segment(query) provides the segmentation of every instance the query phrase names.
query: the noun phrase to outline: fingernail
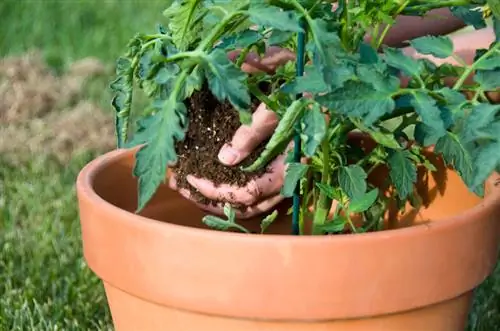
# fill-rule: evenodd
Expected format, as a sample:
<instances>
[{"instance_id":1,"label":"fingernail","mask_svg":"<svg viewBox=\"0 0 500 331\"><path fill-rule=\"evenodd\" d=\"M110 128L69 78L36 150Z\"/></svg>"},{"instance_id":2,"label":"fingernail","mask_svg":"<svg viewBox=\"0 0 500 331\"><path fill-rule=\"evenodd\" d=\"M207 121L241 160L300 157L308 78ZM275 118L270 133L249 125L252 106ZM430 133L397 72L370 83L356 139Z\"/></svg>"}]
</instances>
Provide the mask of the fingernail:
<instances>
[{"instance_id":1,"label":"fingernail","mask_svg":"<svg viewBox=\"0 0 500 331\"><path fill-rule=\"evenodd\" d=\"M188 175L186 178L187 182L192 186L197 189L197 187L195 177L191 176L193 175Z\"/></svg>"},{"instance_id":2,"label":"fingernail","mask_svg":"<svg viewBox=\"0 0 500 331\"><path fill-rule=\"evenodd\" d=\"M227 144L225 144L221 149L218 155L219 160L223 163L227 165L234 165L238 160L240 156L240 155L239 151L238 151Z\"/></svg>"}]
</instances>

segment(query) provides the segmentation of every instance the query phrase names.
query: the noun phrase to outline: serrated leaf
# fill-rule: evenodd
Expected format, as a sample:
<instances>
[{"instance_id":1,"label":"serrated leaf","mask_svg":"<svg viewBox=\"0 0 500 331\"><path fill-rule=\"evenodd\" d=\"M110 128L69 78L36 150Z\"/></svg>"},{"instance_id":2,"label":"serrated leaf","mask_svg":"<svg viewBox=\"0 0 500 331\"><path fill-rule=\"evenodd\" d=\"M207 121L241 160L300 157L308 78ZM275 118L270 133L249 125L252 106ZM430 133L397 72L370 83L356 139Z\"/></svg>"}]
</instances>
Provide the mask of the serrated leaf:
<instances>
[{"instance_id":1,"label":"serrated leaf","mask_svg":"<svg viewBox=\"0 0 500 331\"><path fill-rule=\"evenodd\" d=\"M479 70L490 70L500 68L500 55L497 53L495 53L483 59L476 64L476 69Z\"/></svg>"},{"instance_id":2,"label":"serrated leaf","mask_svg":"<svg viewBox=\"0 0 500 331\"><path fill-rule=\"evenodd\" d=\"M261 229L261 234L263 234L273 222L277 219L278 213L277 209L276 211L275 209L272 213L267 216L262 220L260 225Z\"/></svg>"},{"instance_id":3,"label":"serrated leaf","mask_svg":"<svg viewBox=\"0 0 500 331\"><path fill-rule=\"evenodd\" d=\"M305 66L305 75L297 77L289 83L285 84L282 88L282 92L290 94L298 94L306 92L311 93L320 93L328 91L329 89L317 67L313 66Z\"/></svg>"},{"instance_id":4,"label":"serrated leaf","mask_svg":"<svg viewBox=\"0 0 500 331\"><path fill-rule=\"evenodd\" d=\"M458 110L462 104L463 105L467 100L466 97L461 93L457 91L453 90L448 87L446 87L436 91L437 92L441 94L444 98L446 102L449 109L453 111Z\"/></svg>"},{"instance_id":5,"label":"serrated leaf","mask_svg":"<svg viewBox=\"0 0 500 331\"><path fill-rule=\"evenodd\" d=\"M367 175L363 168L357 165L352 165L348 166L341 167L338 174L338 178L340 186L344 192L348 195L350 199L356 199L363 195L366 191L367 187L366 179Z\"/></svg>"},{"instance_id":6,"label":"serrated leaf","mask_svg":"<svg viewBox=\"0 0 500 331\"><path fill-rule=\"evenodd\" d=\"M271 160L284 151L291 140L295 131L294 126L300 120L303 115L305 107L308 104L302 99L294 101L286 111L279 123L272 136L268 142L264 150L261 154L258 159L253 162L250 166L243 168L243 171L252 172L260 169L266 165Z\"/></svg>"},{"instance_id":7,"label":"serrated leaf","mask_svg":"<svg viewBox=\"0 0 500 331\"><path fill-rule=\"evenodd\" d=\"M207 215L203 217L202 222L211 228L222 231L226 231L230 229L232 225L228 221L213 215Z\"/></svg>"},{"instance_id":8,"label":"serrated leaf","mask_svg":"<svg viewBox=\"0 0 500 331\"><path fill-rule=\"evenodd\" d=\"M473 26L476 30L486 28L487 25L483 17L482 11L476 9L479 7L476 5L462 5L460 6L455 6L450 8L453 15L462 20L465 24Z\"/></svg>"},{"instance_id":9,"label":"serrated leaf","mask_svg":"<svg viewBox=\"0 0 500 331\"><path fill-rule=\"evenodd\" d=\"M440 58L446 58L452 55L454 50L453 44L451 40L448 36L423 36L410 41L411 46L415 48L417 52L427 55L431 55Z\"/></svg>"},{"instance_id":10,"label":"serrated leaf","mask_svg":"<svg viewBox=\"0 0 500 331\"><path fill-rule=\"evenodd\" d=\"M487 3L491 10L494 16L494 18L499 19L500 19L500 1L498 0L487 0Z\"/></svg>"},{"instance_id":11,"label":"serrated leaf","mask_svg":"<svg viewBox=\"0 0 500 331\"><path fill-rule=\"evenodd\" d=\"M359 213L363 212L367 210L374 204L378 197L379 191L377 188L374 189L357 198L350 201L348 208L349 212L354 213Z\"/></svg>"},{"instance_id":12,"label":"serrated leaf","mask_svg":"<svg viewBox=\"0 0 500 331\"><path fill-rule=\"evenodd\" d=\"M250 9L247 11L249 15L252 22L259 25L271 27L282 31L299 32L303 32L303 30L299 23L299 17L295 11L285 11L278 7L273 6L269 5L263 5L260 4L256 5L251 5Z\"/></svg>"},{"instance_id":13,"label":"serrated leaf","mask_svg":"<svg viewBox=\"0 0 500 331\"><path fill-rule=\"evenodd\" d=\"M485 145L480 148L474 156L474 169L472 181L470 188L475 191L478 186L482 186L484 183L500 164L500 141L495 141Z\"/></svg>"},{"instance_id":14,"label":"serrated leaf","mask_svg":"<svg viewBox=\"0 0 500 331\"><path fill-rule=\"evenodd\" d=\"M285 197L289 197L293 196L295 190L300 180L306 173L309 167L307 164L298 163L292 162L294 163L289 163L286 169L284 182L283 186L281 190L281 195Z\"/></svg>"},{"instance_id":15,"label":"serrated leaf","mask_svg":"<svg viewBox=\"0 0 500 331\"><path fill-rule=\"evenodd\" d=\"M400 145L396 139L393 133L383 129L372 129L367 127L358 121L354 121L354 123L358 129L367 134L376 142L381 145L393 149L401 149ZM361 151L362 155L360 156L363 157L365 153Z\"/></svg>"},{"instance_id":16,"label":"serrated leaf","mask_svg":"<svg viewBox=\"0 0 500 331\"><path fill-rule=\"evenodd\" d=\"M384 51L384 59L387 64L402 71L406 74L410 76L416 76L420 75L423 69L422 63L411 57L404 54L400 49L396 49L387 47Z\"/></svg>"},{"instance_id":17,"label":"serrated leaf","mask_svg":"<svg viewBox=\"0 0 500 331\"><path fill-rule=\"evenodd\" d=\"M177 155L175 149L176 141L180 141L184 139L187 126L187 111L184 104L171 99L169 99L160 104L161 108L151 117L148 127L143 131L149 133L149 136L143 135L145 145L136 153L136 160L133 172L135 176L139 178L139 194L138 211L142 210L153 196L159 186L166 178L167 165L177 162Z\"/></svg>"},{"instance_id":18,"label":"serrated leaf","mask_svg":"<svg viewBox=\"0 0 500 331\"><path fill-rule=\"evenodd\" d=\"M394 151L388 160L390 170L389 174L391 179L395 186L398 196L402 199L406 199L413 192L414 184L417 179L417 170L415 165L409 157L410 152L406 151Z\"/></svg>"},{"instance_id":19,"label":"serrated leaf","mask_svg":"<svg viewBox=\"0 0 500 331\"><path fill-rule=\"evenodd\" d=\"M271 46L278 45L285 43L291 39L294 35L294 33L292 32L283 31L277 30L273 30L271 35L268 40L268 44Z\"/></svg>"},{"instance_id":20,"label":"serrated leaf","mask_svg":"<svg viewBox=\"0 0 500 331\"><path fill-rule=\"evenodd\" d=\"M365 125L370 126L384 115L392 112L395 108L395 103L392 97L391 93L376 90L366 83L353 81L348 81L342 87L322 96L317 97L317 101L322 105L329 108L332 111L351 117L358 117L362 119Z\"/></svg>"},{"instance_id":21,"label":"serrated leaf","mask_svg":"<svg viewBox=\"0 0 500 331\"><path fill-rule=\"evenodd\" d=\"M331 221L321 225L317 225L319 230L325 233L336 233L344 231L346 225L348 221L346 217L338 215L337 217L336 217Z\"/></svg>"},{"instance_id":22,"label":"serrated leaf","mask_svg":"<svg viewBox=\"0 0 500 331\"><path fill-rule=\"evenodd\" d=\"M206 9L202 6L203 0L181 0L175 1L162 13L167 18L169 30L172 34L173 41L179 50L183 51L188 49L200 36L203 27L202 20L203 16L207 13Z\"/></svg>"},{"instance_id":23,"label":"serrated leaf","mask_svg":"<svg viewBox=\"0 0 500 331\"><path fill-rule=\"evenodd\" d=\"M467 144L479 139L493 139L492 134L500 136L500 132L497 132L489 130L490 126L495 125L495 119L500 111L500 105L486 104L478 104L472 108L472 110L467 114L463 120L464 124L460 134L460 140L463 144Z\"/></svg>"},{"instance_id":24,"label":"serrated leaf","mask_svg":"<svg viewBox=\"0 0 500 331\"><path fill-rule=\"evenodd\" d=\"M478 70L475 75L474 78L475 81L480 84L481 88L486 91L492 91L497 89L500 88L500 69L494 69L496 70L491 70L487 71L483 70Z\"/></svg>"},{"instance_id":25,"label":"serrated leaf","mask_svg":"<svg viewBox=\"0 0 500 331\"><path fill-rule=\"evenodd\" d=\"M114 81L109 85L114 94L112 101L112 105L115 111L115 129L118 148L122 148L127 142L129 127L129 121L131 112L133 89L133 69L131 66L131 60L124 57L119 57L116 63L116 70L117 76Z\"/></svg>"},{"instance_id":26,"label":"serrated leaf","mask_svg":"<svg viewBox=\"0 0 500 331\"><path fill-rule=\"evenodd\" d=\"M317 188L326 195L330 199L339 201L342 199L342 195L339 189L336 189L328 185L327 185L317 182L316 185Z\"/></svg>"},{"instance_id":27,"label":"serrated leaf","mask_svg":"<svg viewBox=\"0 0 500 331\"><path fill-rule=\"evenodd\" d=\"M302 118L301 123L301 129L300 136L302 140L303 144L302 145L305 156L312 157L315 153L317 148L321 143L326 133L327 125L325 115L321 111L319 105L315 103L311 109L306 110Z\"/></svg>"},{"instance_id":28,"label":"serrated leaf","mask_svg":"<svg viewBox=\"0 0 500 331\"><path fill-rule=\"evenodd\" d=\"M425 93L421 91L415 91L411 103L415 109L417 113L421 116L423 124L428 127L434 130L434 135L439 138L445 134L446 130L445 124L441 116L441 109L436 105L436 101L431 97Z\"/></svg>"},{"instance_id":29,"label":"serrated leaf","mask_svg":"<svg viewBox=\"0 0 500 331\"><path fill-rule=\"evenodd\" d=\"M359 50L360 58L360 63L365 64L375 64L380 62L380 58L376 50L368 44L366 43L361 43L360 46Z\"/></svg>"},{"instance_id":30,"label":"serrated leaf","mask_svg":"<svg viewBox=\"0 0 500 331\"><path fill-rule=\"evenodd\" d=\"M382 92L388 93L392 93L398 90L400 86L400 81L397 77L390 75L386 72L381 71L377 66L371 65L359 65L357 68L357 73L358 77L361 81L372 85L375 90Z\"/></svg>"},{"instance_id":31,"label":"serrated leaf","mask_svg":"<svg viewBox=\"0 0 500 331\"><path fill-rule=\"evenodd\" d=\"M461 143L456 135L452 133L448 133L439 139L435 146L435 152L439 154L440 153L442 154L444 159L447 164L453 166L456 171L460 174L465 183L470 184L473 168L471 157L469 153L466 149Z\"/></svg>"},{"instance_id":32,"label":"serrated leaf","mask_svg":"<svg viewBox=\"0 0 500 331\"><path fill-rule=\"evenodd\" d=\"M223 38L220 43L215 48L221 48L227 50L242 49L254 44L258 42L264 38L258 31L250 30L245 30L243 32Z\"/></svg>"},{"instance_id":33,"label":"serrated leaf","mask_svg":"<svg viewBox=\"0 0 500 331\"><path fill-rule=\"evenodd\" d=\"M217 99L222 102L227 99L238 111L248 111L250 107L251 103L250 97L246 83L247 75L242 71L232 62L229 59L224 51L220 49L216 49L205 58L205 74L207 78L209 87L212 92Z\"/></svg>"}]
</instances>

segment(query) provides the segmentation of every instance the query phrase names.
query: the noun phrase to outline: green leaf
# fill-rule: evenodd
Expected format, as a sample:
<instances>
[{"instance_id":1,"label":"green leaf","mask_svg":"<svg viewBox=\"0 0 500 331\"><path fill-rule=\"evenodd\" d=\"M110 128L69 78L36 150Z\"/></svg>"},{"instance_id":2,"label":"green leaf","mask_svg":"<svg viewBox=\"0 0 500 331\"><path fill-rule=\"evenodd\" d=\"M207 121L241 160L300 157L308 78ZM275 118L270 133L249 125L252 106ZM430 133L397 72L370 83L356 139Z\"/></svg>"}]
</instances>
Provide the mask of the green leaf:
<instances>
[{"instance_id":1,"label":"green leaf","mask_svg":"<svg viewBox=\"0 0 500 331\"><path fill-rule=\"evenodd\" d=\"M464 181L465 183L469 184L471 181L471 179L473 168L471 157L469 153L466 149L461 143L456 135L452 133L448 132L445 136L441 137L436 144L434 149L437 154L441 153L444 159L447 164L453 166L456 171L457 171Z\"/></svg>"},{"instance_id":2,"label":"green leaf","mask_svg":"<svg viewBox=\"0 0 500 331\"><path fill-rule=\"evenodd\" d=\"M130 59L123 57L119 57L116 63L116 78L110 85L111 90L114 92L114 96L112 100L112 105L115 111L115 128L118 148L122 148L127 141L129 126L129 122L131 111L133 88L133 70Z\"/></svg>"},{"instance_id":3,"label":"green leaf","mask_svg":"<svg viewBox=\"0 0 500 331\"><path fill-rule=\"evenodd\" d=\"M393 149L401 149L400 145L394 136L394 134L382 128L378 129L371 129L367 127L358 121L353 121L357 128L361 130L362 132L366 133L376 142L381 145Z\"/></svg>"},{"instance_id":4,"label":"green leaf","mask_svg":"<svg viewBox=\"0 0 500 331\"><path fill-rule=\"evenodd\" d=\"M270 214L268 215L262 220L260 225L261 229L261 234L263 234L273 222L277 219L278 213L278 212L279 211L275 210Z\"/></svg>"},{"instance_id":5,"label":"green leaf","mask_svg":"<svg viewBox=\"0 0 500 331\"><path fill-rule=\"evenodd\" d=\"M367 175L363 168L358 165L352 165L348 166L341 167L338 174L338 178L340 186L344 192L348 195L350 199L356 199L360 197L365 194L367 187L366 179Z\"/></svg>"},{"instance_id":6,"label":"green leaf","mask_svg":"<svg viewBox=\"0 0 500 331\"><path fill-rule=\"evenodd\" d=\"M317 188L326 195L330 199L339 201L342 199L342 195L339 189L336 189L328 185L327 185L317 182L316 185Z\"/></svg>"},{"instance_id":7,"label":"green leaf","mask_svg":"<svg viewBox=\"0 0 500 331\"><path fill-rule=\"evenodd\" d=\"M284 151L291 140L295 131L294 126L300 120L303 115L307 102L302 99L294 101L286 111L279 123L272 136L268 142L264 150L256 161L248 167L243 168L243 171L251 172L256 171L267 165L268 162Z\"/></svg>"},{"instance_id":8,"label":"green leaf","mask_svg":"<svg viewBox=\"0 0 500 331\"><path fill-rule=\"evenodd\" d=\"M479 186L483 186L484 183L500 164L500 141L496 141L487 144L479 149L476 155L474 155L474 166L475 164L472 180L470 187L472 190L476 190Z\"/></svg>"},{"instance_id":9,"label":"green leaf","mask_svg":"<svg viewBox=\"0 0 500 331\"><path fill-rule=\"evenodd\" d=\"M139 178L139 194L138 211L142 210L150 199L152 198L158 187L166 178L167 165L177 162L177 157L175 149L175 143L184 139L187 123L186 108L184 104L171 98L159 104L158 112L151 117L147 127L143 132L149 135L142 134L143 143L147 143L137 152L135 166L133 171L134 175Z\"/></svg>"},{"instance_id":10,"label":"green leaf","mask_svg":"<svg viewBox=\"0 0 500 331\"><path fill-rule=\"evenodd\" d=\"M368 44L366 43L361 43L360 46L359 50L360 56L360 63L365 64L375 64L380 62L380 58L376 50Z\"/></svg>"},{"instance_id":11,"label":"green leaf","mask_svg":"<svg viewBox=\"0 0 500 331\"><path fill-rule=\"evenodd\" d=\"M351 200L348 207L349 212L354 213L359 213L363 212L367 210L374 204L378 197L379 192L380 191L376 188L355 199Z\"/></svg>"},{"instance_id":12,"label":"green leaf","mask_svg":"<svg viewBox=\"0 0 500 331\"><path fill-rule=\"evenodd\" d=\"M227 219L230 223L235 223L236 219L236 213L229 203L226 203L224 206L223 211Z\"/></svg>"},{"instance_id":13,"label":"green leaf","mask_svg":"<svg viewBox=\"0 0 500 331\"><path fill-rule=\"evenodd\" d=\"M395 76L393 76L386 72L380 70L380 66L376 65L359 65L357 68L357 76L361 81L372 85L374 89L381 92L390 93L396 92L400 86L400 80Z\"/></svg>"},{"instance_id":14,"label":"green leaf","mask_svg":"<svg viewBox=\"0 0 500 331\"><path fill-rule=\"evenodd\" d=\"M478 5L459 5L461 6L450 7L451 11L453 15L462 20L465 24L473 26L476 29L482 29L488 27L483 17L483 12L477 9Z\"/></svg>"},{"instance_id":15,"label":"green leaf","mask_svg":"<svg viewBox=\"0 0 500 331\"><path fill-rule=\"evenodd\" d=\"M247 75L242 71L232 62L229 59L224 51L220 49L215 49L212 53L205 57L205 74L207 78L210 89L216 98L222 102L226 99L239 111L248 111L250 107L251 103L250 97L246 83Z\"/></svg>"},{"instance_id":16,"label":"green leaf","mask_svg":"<svg viewBox=\"0 0 500 331\"><path fill-rule=\"evenodd\" d=\"M498 17L494 17L493 20L493 26L495 34L495 40L496 42L500 42L500 18Z\"/></svg>"},{"instance_id":17,"label":"green leaf","mask_svg":"<svg viewBox=\"0 0 500 331\"><path fill-rule=\"evenodd\" d=\"M416 76L420 75L423 69L422 63L411 57L404 54L400 49L396 49L387 47L384 51L385 58L385 62L389 65L402 71L406 74L410 76Z\"/></svg>"},{"instance_id":18,"label":"green leaf","mask_svg":"<svg viewBox=\"0 0 500 331\"><path fill-rule=\"evenodd\" d=\"M369 85L365 83L354 81L348 81L344 86L325 95L316 98L319 103L327 107L331 110L350 117L359 117L363 119L365 125L370 126L384 115L392 112L395 108L395 103L390 92L378 91L374 89Z\"/></svg>"},{"instance_id":19,"label":"green leaf","mask_svg":"<svg viewBox=\"0 0 500 331\"><path fill-rule=\"evenodd\" d=\"M411 104L422 118L423 124L428 127L434 130L434 135L439 138L444 135L446 131L445 124L441 116L441 110L437 106L435 100L424 92L420 91L415 91L412 99Z\"/></svg>"},{"instance_id":20,"label":"green leaf","mask_svg":"<svg viewBox=\"0 0 500 331\"><path fill-rule=\"evenodd\" d=\"M250 30L245 30L243 32L223 38L220 43L215 48L221 48L227 50L242 49L254 44L258 42L264 38L258 31Z\"/></svg>"},{"instance_id":21,"label":"green leaf","mask_svg":"<svg viewBox=\"0 0 500 331\"><path fill-rule=\"evenodd\" d=\"M183 51L188 49L195 41L199 39L203 28L202 19L207 12L202 6L203 0L180 0L178 1L174 1L171 6L166 9L162 14L167 18L169 30L172 34L173 41L179 50Z\"/></svg>"},{"instance_id":22,"label":"green leaf","mask_svg":"<svg viewBox=\"0 0 500 331\"><path fill-rule=\"evenodd\" d=\"M306 92L311 93L320 93L328 91L329 89L328 85L325 82L322 75L319 71L317 67L309 65L305 67L305 75L296 77L296 78L282 87L282 92L290 94L298 94Z\"/></svg>"},{"instance_id":23,"label":"green leaf","mask_svg":"<svg viewBox=\"0 0 500 331\"><path fill-rule=\"evenodd\" d=\"M451 40L448 36L422 36L424 37L417 38L410 41L411 46L415 48L417 52L427 55L431 55L440 58L446 58L452 55L454 50L453 44Z\"/></svg>"},{"instance_id":24,"label":"green leaf","mask_svg":"<svg viewBox=\"0 0 500 331\"><path fill-rule=\"evenodd\" d=\"M463 120L464 124L460 134L460 141L464 144L468 144L479 139L493 139L496 137L500 137L500 133L495 130L491 130L491 127L496 127L495 119L500 111L500 105L486 104L478 104L473 107L471 111L467 114Z\"/></svg>"},{"instance_id":25,"label":"green leaf","mask_svg":"<svg viewBox=\"0 0 500 331\"><path fill-rule=\"evenodd\" d=\"M499 19L500 19L500 1L496 0L487 0L487 4L488 4L494 16L494 18Z\"/></svg>"},{"instance_id":26,"label":"green leaf","mask_svg":"<svg viewBox=\"0 0 500 331\"><path fill-rule=\"evenodd\" d=\"M490 70L500 68L500 57L499 53L493 53L493 54L483 59L477 63L476 68L478 70Z\"/></svg>"},{"instance_id":27,"label":"green leaf","mask_svg":"<svg viewBox=\"0 0 500 331\"><path fill-rule=\"evenodd\" d=\"M299 23L299 18L295 11L285 11L281 10L281 8L269 5L258 5L252 5L248 11L249 16L251 21L256 24L264 26L268 26L282 31L299 32L304 32Z\"/></svg>"},{"instance_id":28,"label":"green leaf","mask_svg":"<svg viewBox=\"0 0 500 331\"><path fill-rule=\"evenodd\" d=\"M271 35L269 38L268 42L270 46L279 45L280 45L287 42L294 36L293 32L282 31L278 30L273 30Z\"/></svg>"},{"instance_id":29,"label":"green leaf","mask_svg":"<svg viewBox=\"0 0 500 331\"><path fill-rule=\"evenodd\" d=\"M388 161L390 169L390 177L395 186L398 196L402 199L406 199L413 192L414 184L417 179L417 170L415 164L411 161L409 152L405 150L406 151L394 151L390 157Z\"/></svg>"},{"instance_id":30,"label":"green leaf","mask_svg":"<svg viewBox=\"0 0 500 331\"><path fill-rule=\"evenodd\" d=\"M202 222L207 225L207 226L216 230L225 231L227 231L234 228L244 233L251 233L247 229L240 225L236 223L225 220L216 216L211 215L207 215L203 217Z\"/></svg>"},{"instance_id":31,"label":"green leaf","mask_svg":"<svg viewBox=\"0 0 500 331\"><path fill-rule=\"evenodd\" d=\"M320 225L316 225L319 229L321 231L324 233L336 233L344 231L346 225L348 221L346 217L340 215L336 217L331 221Z\"/></svg>"},{"instance_id":32,"label":"green leaf","mask_svg":"<svg viewBox=\"0 0 500 331\"><path fill-rule=\"evenodd\" d=\"M293 196L295 190L300 180L306 173L309 167L307 164L297 163L289 163L286 169L284 182L283 186L281 190L281 195L285 197L289 197Z\"/></svg>"},{"instance_id":33,"label":"green leaf","mask_svg":"<svg viewBox=\"0 0 500 331\"><path fill-rule=\"evenodd\" d=\"M499 69L491 70L490 71L480 70L477 71L474 77L474 79L479 85L480 83L481 88L486 91L492 91L497 89L500 88L500 67Z\"/></svg>"},{"instance_id":34,"label":"green leaf","mask_svg":"<svg viewBox=\"0 0 500 331\"><path fill-rule=\"evenodd\" d=\"M306 156L311 157L315 154L317 148L320 144L325 136L327 127L325 115L321 111L320 107L316 102L311 109L306 110L302 118L301 123L301 133L300 135L303 142L303 151Z\"/></svg>"}]
</instances>

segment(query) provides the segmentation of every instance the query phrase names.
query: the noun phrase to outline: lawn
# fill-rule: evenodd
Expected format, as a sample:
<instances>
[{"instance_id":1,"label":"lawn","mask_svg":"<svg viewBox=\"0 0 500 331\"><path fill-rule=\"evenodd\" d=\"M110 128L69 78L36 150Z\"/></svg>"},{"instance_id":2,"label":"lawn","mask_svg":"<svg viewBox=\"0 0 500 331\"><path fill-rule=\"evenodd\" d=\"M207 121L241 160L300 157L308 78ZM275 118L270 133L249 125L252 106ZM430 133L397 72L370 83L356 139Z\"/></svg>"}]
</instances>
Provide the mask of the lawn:
<instances>
[{"instance_id":1,"label":"lawn","mask_svg":"<svg viewBox=\"0 0 500 331\"><path fill-rule=\"evenodd\" d=\"M47 63L55 74L30 69L30 65L44 66L36 61L20 61L26 76L37 74L24 96L41 95L42 99L5 101L9 95L0 77L0 331L37 330L112 330L111 321L102 286L86 265L82 257L77 208L74 187L75 178L83 165L97 155L112 147L112 134L106 128L111 121L110 96L106 88L113 59L120 53L128 38L137 30L150 31L162 20L161 11L167 1L159 0L126 0L35 1L1 0L0 5L2 20L0 27L0 57L24 56L35 48L41 51L41 63ZM500 266L495 273L478 289L471 314L469 330L500 331ZM68 97L67 84L75 80L73 63L93 56L103 68L77 84L76 92ZM13 109L19 111L8 118L3 114ZM48 98L53 101L44 108L39 105Z\"/></svg>"}]
</instances>

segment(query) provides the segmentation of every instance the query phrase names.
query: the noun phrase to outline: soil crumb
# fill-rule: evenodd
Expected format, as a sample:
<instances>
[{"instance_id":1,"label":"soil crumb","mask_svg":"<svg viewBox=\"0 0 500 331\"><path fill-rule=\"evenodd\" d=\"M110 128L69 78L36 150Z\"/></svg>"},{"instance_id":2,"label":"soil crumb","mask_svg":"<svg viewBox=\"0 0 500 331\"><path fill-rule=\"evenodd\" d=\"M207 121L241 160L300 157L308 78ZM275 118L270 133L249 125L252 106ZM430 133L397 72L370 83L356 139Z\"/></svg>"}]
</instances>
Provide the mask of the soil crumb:
<instances>
[{"instance_id":1,"label":"soil crumb","mask_svg":"<svg viewBox=\"0 0 500 331\"><path fill-rule=\"evenodd\" d=\"M252 179L265 173L267 169L251 173L243 172L239 167L252 164L265 148L265 141L241 163L233 167L223 165L218 158L218 154L222 146L226 143L230 143L234 134L241 124L238 113L229 102L220 103L206 87L194 93L186 103L188 110L189 127L184 141L177 143L176 148L179 160L174 169L178 187L188 189L195 200L205 204L216 203L204 197L189 184L186 179L187 175L208 179L217 185L224 184L243 186ZM252 112L256 109L259 103L256 99L253 104Z\"/></svg>"}]
</instances>

